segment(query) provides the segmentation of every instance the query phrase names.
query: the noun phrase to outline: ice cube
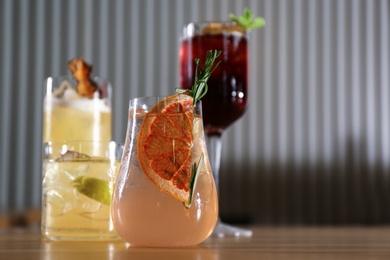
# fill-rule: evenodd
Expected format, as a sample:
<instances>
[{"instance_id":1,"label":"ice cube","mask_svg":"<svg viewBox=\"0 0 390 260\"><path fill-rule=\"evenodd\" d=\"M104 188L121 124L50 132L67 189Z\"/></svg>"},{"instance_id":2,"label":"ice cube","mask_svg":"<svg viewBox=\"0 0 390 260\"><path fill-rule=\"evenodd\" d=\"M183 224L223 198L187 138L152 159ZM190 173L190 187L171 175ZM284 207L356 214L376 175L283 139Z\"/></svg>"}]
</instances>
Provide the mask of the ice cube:
<instances>
[{"instance_id":1,"label":"ice cube","mask_svg":"<svg viewBox=\"0 0 390 260\"><path fill-rule=\"evenodd\" d=\"M73 208L72 204L74 203L74 197L71 190L67 188L61 188L64 186L57 186L50 190L45 194L46 200L46 209L50 211L50 215L55 216L60 216L67 213L68 212Z\"/></svg>"},{"instance_id":2,"label":"ice cube","mask_svg":"<svg viewBox=\"0 0 390 260\"><path fill-rule=\"evenodd\" d=\"M82 213L94 213L98 211L99 211L102 206L102 203L99 202L89 198L84 195L80 193L78 193L77 197L77 201L75 205L75 209L81 214Z\"/></svg>"},{"instance_id":3,"label":"ice cube","mask_svg":"<svg viewBox=\"0 0 390 260\"><path fill-rule=\"evenodd\" d=\"M108 215L107 211L110 207L106 206L99 202L92 199L88 198L84 195L80 193L78 193L76 202L73 206L75 210L75 212L81 216L89 219L98 220L107 220L109 217L109 213Z\"/></svg>"},{"instance_id":4,"label":"ice cube","mask_svg":"<svg viewBox=\"0 0 390 260\"><path fill-rule=\"evenodd\" d=\"M79 153L71 150L67 150L65 153L61 154L60 155L56 160L55 158L55 162L59 163L58 166L59 167L61 172L61 176L66 176L70 179L69 183L75 179L79 176L84 174L89 168L89 162L91 159L91 157L85 154Z\"/></svg>"},{"instance_id":5,"label":"ice cube","mask_svg":"<svg viewBox=\"0 0 390 260\"><path fill-rule=\"evenodd\" d=\"M56 160L56 162L60 162L75 161L83 161L90 160L91 158L89 155L85 154L70 150L67 150L67 151L59 156Z\"/></svg>"}]
</instances>

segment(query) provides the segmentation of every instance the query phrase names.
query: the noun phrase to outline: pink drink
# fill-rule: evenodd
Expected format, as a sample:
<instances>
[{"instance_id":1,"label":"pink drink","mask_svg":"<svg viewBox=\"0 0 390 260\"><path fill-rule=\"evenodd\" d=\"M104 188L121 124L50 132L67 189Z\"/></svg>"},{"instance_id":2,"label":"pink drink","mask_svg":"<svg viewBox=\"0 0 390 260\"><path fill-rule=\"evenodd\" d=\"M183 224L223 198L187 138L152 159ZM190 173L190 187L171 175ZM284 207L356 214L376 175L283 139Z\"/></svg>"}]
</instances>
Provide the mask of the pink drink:
<instances>
[{"instance_id":1,"label":"pink drink","mask_svg":"<svg viewBox=\"0 0 390 260\"><path fill-rule=\"evenodd\" d=\"M145 175L140 166L137 155L137 141L145 113L141 110L149 108L142 98L130 103L131 107L124 154L115 187L112 204L112 212L114 225L119 235L127 242L135 246L161 247L178 246L192 246L201 243L212 233L218 218L218 197L205 145L202 119L199 115L195 116L192 130L193 140L191 148L191 157L199 166L199 158L203 157L194 190L191 208L187 208L181 201L162 191Z\"/></svg>"}]
</instances>

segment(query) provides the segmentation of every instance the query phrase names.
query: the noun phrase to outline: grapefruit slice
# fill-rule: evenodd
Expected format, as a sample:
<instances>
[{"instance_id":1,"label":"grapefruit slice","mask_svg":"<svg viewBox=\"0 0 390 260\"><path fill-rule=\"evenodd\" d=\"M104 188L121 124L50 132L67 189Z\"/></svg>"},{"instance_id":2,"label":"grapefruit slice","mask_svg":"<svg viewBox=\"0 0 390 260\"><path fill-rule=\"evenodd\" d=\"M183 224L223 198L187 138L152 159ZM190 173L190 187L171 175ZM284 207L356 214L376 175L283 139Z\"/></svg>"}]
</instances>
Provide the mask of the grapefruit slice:
<instances>
[{"instance_id":1,"label":"grapefruit slice","mask_svg":"<svg viewBox=\"0 0 390 260\"><path fill-rule=\"evenodd\" d=\"M193 112L193 98L186 94L177 94L168 97L157 103L145 116L139 132L137 147L139 163L145 175L161 190L167 193L182 202L186 202L190 201L190 189L192 166L191 150L193 139L192 132L194 115Z\"/></svg>"}]
</instances>

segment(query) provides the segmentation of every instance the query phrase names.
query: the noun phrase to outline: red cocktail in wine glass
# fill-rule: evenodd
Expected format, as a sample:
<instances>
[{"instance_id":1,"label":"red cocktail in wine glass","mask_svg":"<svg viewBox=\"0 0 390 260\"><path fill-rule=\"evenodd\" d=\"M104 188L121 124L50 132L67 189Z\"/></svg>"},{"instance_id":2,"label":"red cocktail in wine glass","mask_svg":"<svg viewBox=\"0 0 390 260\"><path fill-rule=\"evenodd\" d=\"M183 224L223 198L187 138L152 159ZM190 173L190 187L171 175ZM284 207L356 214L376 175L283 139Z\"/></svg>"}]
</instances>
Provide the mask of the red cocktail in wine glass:
<instances>
[{"instance_id":1,"label":"red cocktail in wine glass","mask_svg":"<svg viewBox=\"0 0 390 260\"><path fill-rule=\"evenodd\" d=\"M242 26L238 25L234 22L203 22L199 23L189 23L184 29L180 49L180 87L186 89L191 89L192 85L194 81L196 64L194 63L194 59L204 57L208 50L217 50L222 52L216 61L220 63L208 80L208 93L202 98L203 110L203 118L204 126L207 137L207 143L209 155L217 188L218 184L221 150L221 135L225 129L243 115L246 109L248 94L248 43L247 32ZM252 236L252 231L230 226L219 221L214 232L215 235L220 236L232 235L237 236Z\"/></svg>"}]
</instances>

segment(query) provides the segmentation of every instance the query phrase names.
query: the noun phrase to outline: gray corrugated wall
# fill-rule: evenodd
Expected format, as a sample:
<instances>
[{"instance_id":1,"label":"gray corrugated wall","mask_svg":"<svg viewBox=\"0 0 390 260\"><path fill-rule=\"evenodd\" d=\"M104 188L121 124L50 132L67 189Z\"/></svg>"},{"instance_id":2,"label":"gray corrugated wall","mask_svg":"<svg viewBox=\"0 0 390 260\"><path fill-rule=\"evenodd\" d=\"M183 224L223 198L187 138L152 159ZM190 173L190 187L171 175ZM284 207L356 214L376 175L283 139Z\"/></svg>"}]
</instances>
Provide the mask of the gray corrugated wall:
<instances>
[{"instance_id":1,"label":"gray corrugated wall","mask_svg":"<svg viewBox=\"0 0 390 260\"><path fill-rule=\"evenodd\" d=\"M246 5L255 13L266 18L267 26L263 29L252 32L250 37L250 102L247 114L224 134L221 173L221 213L227 220L250 221L258 223L373 223L390 222L389 166L390 162L390 5L388 0L249 0L245 1L221 0L211 1L153 0L115 1L57 0L1 0L0 8L0 212L40 206L41 158L41 138L43 81L45 77L66 74L66 61L80 54L94 65L95 74L110 79L114 86L114 140L123 142L126 125L128 99L139 96L170 94L178 83L178 42L182 26L189 21L217 19L227 19L228 12L241 13Z\"/></svg>"}]
</instances>

